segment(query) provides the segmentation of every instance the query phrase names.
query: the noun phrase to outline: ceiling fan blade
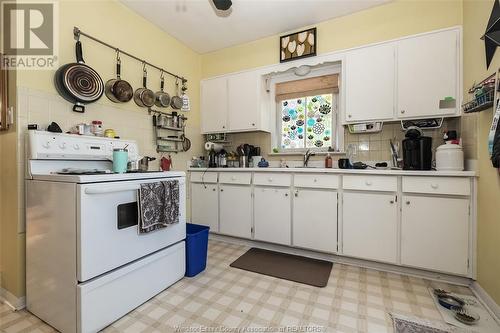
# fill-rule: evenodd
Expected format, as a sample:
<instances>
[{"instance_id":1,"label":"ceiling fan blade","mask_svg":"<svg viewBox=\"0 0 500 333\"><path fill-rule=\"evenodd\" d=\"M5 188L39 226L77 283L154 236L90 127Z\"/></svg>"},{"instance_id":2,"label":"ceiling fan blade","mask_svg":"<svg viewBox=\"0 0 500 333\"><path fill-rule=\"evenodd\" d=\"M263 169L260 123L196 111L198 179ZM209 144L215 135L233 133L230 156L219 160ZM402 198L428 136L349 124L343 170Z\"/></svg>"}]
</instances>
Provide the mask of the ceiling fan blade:
<instances>
[{"instance_id":1,"label":"ceiling fan blade","mask_svg":"<svg viewBox=\"0 0 500 333\"><path fill-rule=\"evenodd\" d=\"M230 0L212 0L216 8L219 10L225 11L229 9L232 5L232 1Z\"/></svg>"}]
</instances>

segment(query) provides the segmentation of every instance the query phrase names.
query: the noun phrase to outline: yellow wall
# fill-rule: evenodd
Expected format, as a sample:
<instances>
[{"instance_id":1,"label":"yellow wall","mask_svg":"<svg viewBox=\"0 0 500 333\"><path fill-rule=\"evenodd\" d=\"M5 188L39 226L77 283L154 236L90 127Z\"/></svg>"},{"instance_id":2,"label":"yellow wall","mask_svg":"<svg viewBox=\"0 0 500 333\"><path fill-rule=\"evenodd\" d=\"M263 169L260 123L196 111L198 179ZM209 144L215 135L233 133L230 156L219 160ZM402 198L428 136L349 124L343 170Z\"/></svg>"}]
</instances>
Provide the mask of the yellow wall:
<instances>
[{"instance_id":1,"label":"yellow wall","mask_svg":"<svg viewBox=\"0 0 500 333\"><path fill-rule=\"evenodd\" d=\"M201 75L201 56L115 0L102 1L59 1L59 60L61 65L75 61L73 31L73 26L79 27L82 31L86 32L188 79L188 94L191 99L191 111L185 114L188 118L188 137L193 141L190 152L173 155L175 168L184 170L190 157L201 153L201 144L199 108L199 83ZM112 103L104 95L93 108L95 118L106 117L113 121L113 126L123 138L138 139L140 150L150 155L155 153L155 147L152 136L151 118L147 116L147 111L136 106L133 101L121 105ZM18 232L18 224L22 225L24 212L20 211L19 218L13 215L6 219L3 213L1 222L2 276L2 286L16 296L23 296L25 292L24 253L25 241L23 232ZM44 114L36 114L37 119L31 119L26 108L20 101L19 120L20 130L12 135L2 137L2 159L9 157L16 161L15 154L18 140L22 142L26 130L25 125L29 122L42 123L49 120L64 124L90 121L90 111L82 115L72 112L70 103L66 103L67 112ZM104 81L113 77L115 68L115 52L83 37L82 38L84 57L86 63L98 71ZM20 144L19 166L4 168L3 172L8 171L8 175L2 174L2 194L8 192L8 196L2 195L2 205L11 207L14 214L23 206L23 182L17 177L18 168L22 174L23 148ZM18 71L17 86L45 93L56 94L53 82L54 71ZM142 65L122 55L122 77L127 79L135 89L142 85ZM159 71L149 69L149 87L155 91L159 90ZM174 90L174 79L168 78L167 91L172 94ZM142 123L140 129L136 122ZM66 125L63 130L69 129Z\"/></svg>"},{"instance_id":2,"label":"yellow wall","mask_svg":"<svg viewBox=\"0 0 500 333\"><path fill-rule=\"evenodd\" d=\"M6 131L0 131L0 196L1 200L0 217L0 269L1 273L0 287L5 289L17 296L22 296L24 293L24 280L19 278L24 274L24 235L18 233L19 208L18 199L18 186L19 166L17 158L17 126L15 124ZM16 72L12 71L8 72L9 78L8 106L16 106Z\"/></svg>"},{"instance_id":3,"label":"yellow wall","mask_svg":"<svg viewBox=\"0 0 500 333\"><path fill-rule=\"evenodd\" d=\"M478 282L500 305L500 261L498 257L500 250L500 215L497 205L500 199L500 177L498 171L491 166L487 149L487 138L492 120L493 110L489 109L473 116L477 119L470 119L471 123L477 120L478 142L479 173L478 192ZM500 67L500 50L497 49L495 56L489 70L486 69L484 47L484 43L479 39L484 32L494 1L479 1L465 0L464 8L464 89L471 87L474 82L479 82Z\"/></svg>"},{"instance_id":4,"label":"yellow wall","mask_svg":"<svg viewBox=\"0 0 500 333\"><path fill-rule=\"evenodd\" d=\"M398 1L383 5L360 12L316 24L318 37L318 54L325 53L396 38L404 36L462 24L462 5L460 1ZM267 38L202 55L202 77L204 78L245 69L279 63L278 36L272 36Z\"/></svg>"}]
</instances>

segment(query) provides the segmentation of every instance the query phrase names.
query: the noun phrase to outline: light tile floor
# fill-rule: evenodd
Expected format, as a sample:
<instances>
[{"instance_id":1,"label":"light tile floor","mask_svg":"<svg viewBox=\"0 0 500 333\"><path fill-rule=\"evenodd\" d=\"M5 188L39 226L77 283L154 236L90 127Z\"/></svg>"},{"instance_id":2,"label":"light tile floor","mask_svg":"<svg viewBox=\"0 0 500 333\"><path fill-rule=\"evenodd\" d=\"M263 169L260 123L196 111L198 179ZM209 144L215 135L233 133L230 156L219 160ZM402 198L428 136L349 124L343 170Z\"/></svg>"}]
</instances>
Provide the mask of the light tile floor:
<instances>
[{"instance_id":1,"label":"light tile floor","mask_svg":"<svg viewBox=\"0 0 500 333\"><path fill-rule=\"evenodd\" d=\"M471 294L469 288L432 282L425 279L355 267L341 264L334 264L328 285L324 288L318 288L266 276L229 267L229 264L245 252L248 247L210 240L207 270L194 278L185 278L120 319L103 331L108 333L121 332L127 333L138 332L175 332L177 327L192 328L191 332L199 332L201 327L209 328L256 327L272 327L278 329L284 326L307 325L313 328L323 328L327 332L362 332L371 333L392 332L392 321L388 315L390 311L441 321L440 315L432 301L427 289L430 285L443 287L458 293ZM54 332L53 329L25 310L13 313L6 305L0 305L0 332L12 333L17 332ZM176 330L180 332L189 330Z\"/></svg>"}]
</instances>

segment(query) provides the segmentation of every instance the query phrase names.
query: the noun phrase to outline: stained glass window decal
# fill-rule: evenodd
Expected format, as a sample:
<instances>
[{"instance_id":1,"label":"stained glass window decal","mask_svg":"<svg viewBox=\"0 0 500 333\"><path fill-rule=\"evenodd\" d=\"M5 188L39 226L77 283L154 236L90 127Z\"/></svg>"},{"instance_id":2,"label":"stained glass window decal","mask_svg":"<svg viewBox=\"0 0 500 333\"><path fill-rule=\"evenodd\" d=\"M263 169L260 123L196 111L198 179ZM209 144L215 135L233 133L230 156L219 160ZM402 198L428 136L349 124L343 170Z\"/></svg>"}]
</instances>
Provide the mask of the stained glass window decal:
<instances>
[{"instance_id":1,"label":"stained glass window decal","mask_svg":"<svg viewBox=\"0 0 500 333\"><path fill-rule=\"evenodd\" d=\"M332 120L332 104L333 94L322 94L318 95L310 96L285 100L281 101L281 149L326 148L332 146L333 127Z\"/></svg>"}]
</instances>

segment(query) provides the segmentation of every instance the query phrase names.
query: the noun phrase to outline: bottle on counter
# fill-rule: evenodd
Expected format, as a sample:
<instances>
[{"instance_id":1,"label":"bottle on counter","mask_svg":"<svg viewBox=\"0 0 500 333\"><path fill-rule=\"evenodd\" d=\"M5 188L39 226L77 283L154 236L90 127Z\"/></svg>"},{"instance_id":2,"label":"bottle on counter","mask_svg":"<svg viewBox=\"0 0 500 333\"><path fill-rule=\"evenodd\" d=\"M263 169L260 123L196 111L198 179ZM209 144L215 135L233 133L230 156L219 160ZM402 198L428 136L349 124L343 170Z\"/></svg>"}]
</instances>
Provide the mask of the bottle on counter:
<instances>
[{"instance_id":1,"label":"bottle on counter","mask_svg":"<svg viewBox=\"0 0 500 333\"><path fill-rule=\"evenodd\" d=\"M333 166L333 161L331 156L330 153L327 153L327 155L325 159L325 168L332 168Z\"/></svg>"}]
</instances>

